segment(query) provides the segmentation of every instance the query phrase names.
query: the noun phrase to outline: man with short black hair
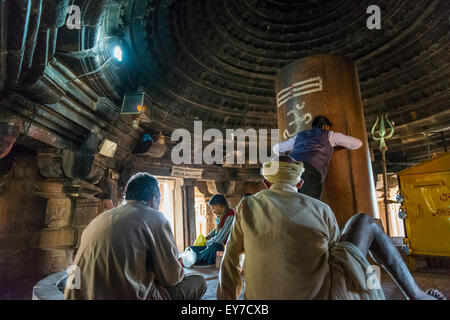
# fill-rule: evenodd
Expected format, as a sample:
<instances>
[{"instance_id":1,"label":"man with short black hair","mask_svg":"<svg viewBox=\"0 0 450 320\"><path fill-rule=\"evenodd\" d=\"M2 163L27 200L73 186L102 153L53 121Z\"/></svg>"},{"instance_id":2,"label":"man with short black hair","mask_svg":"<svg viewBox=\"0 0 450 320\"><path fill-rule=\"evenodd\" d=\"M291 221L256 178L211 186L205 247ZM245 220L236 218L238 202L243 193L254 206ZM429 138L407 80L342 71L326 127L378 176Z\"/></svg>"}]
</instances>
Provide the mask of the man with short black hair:
<instances>
[{"instance_id":1,"label":"man with short black hair","mask_svg":"<svg viewBox=\"0 0 450 320\"><path fill-rule=\"evenodd\" d=\"M320 200L322 193L322 187L326 177L328 165L334 151L334 147L344 147L350 150L355 150L360 148L363 144L361 140L338 132L331 131L332 125L331 121L323 115L319 115L314 118L312 124L312 128L301 132L290 139L280 143L274 146L275 154L285 154L289 152L291 157L296 160L303 162L305 171L303 178L304 183L299 192Z\"/></svg>"},{"instance_id":2,"label":"man with short black hair","mask_svg":"<svg viewBox=\"0 0 450 320\"><path fill-rule=\"evenodd\" d=\"M205 237L207 241L207 245L213 243L226 244L230 229L233 222L234 214L234 210L229 208L229 204L225 196L221 194L217 194L212 196L209 202L209 206L217 217L217 227L213 230Z\"/></svg>"},{"instance_id":3,"label":"man with short black hair","mask_svg":"<svg viewBox=\"0 0 450 320\"><path fill-rule=\"evenodd\" d=\"M66 286L65 299L76 300L91 300L95 299L104 300L132 299L147 300L187 300L200 299L206 291L206 283L203 277L199 275L185 276L184 271L178 260L178 250L169 223L162 213L158 211L161 197L158 180L147 173L138 173L129 179L126 187L125 204L101 214L91 221L82 234L80 245L73 264L77 267L80 280L80 288L71 289L72 286Z\"/></svg>"},{"instance_id":4,"label":"man with short black hair","mask_svg":"<svg viewBox=\"0 0 450 320\"><path fill-rule=\"evenodd\" d=\"M234 218L234 210L229 208L228 202L225 196L221 194L217 194L212 196L209 202L209 205L217 217L216 229L212 230L205 238L206 240L206 246L193 246L191 247L197 255L196 263L205 263L209 265L215 264L217 251L222 251L227 241Z\"/></svg>"}]
</instances>

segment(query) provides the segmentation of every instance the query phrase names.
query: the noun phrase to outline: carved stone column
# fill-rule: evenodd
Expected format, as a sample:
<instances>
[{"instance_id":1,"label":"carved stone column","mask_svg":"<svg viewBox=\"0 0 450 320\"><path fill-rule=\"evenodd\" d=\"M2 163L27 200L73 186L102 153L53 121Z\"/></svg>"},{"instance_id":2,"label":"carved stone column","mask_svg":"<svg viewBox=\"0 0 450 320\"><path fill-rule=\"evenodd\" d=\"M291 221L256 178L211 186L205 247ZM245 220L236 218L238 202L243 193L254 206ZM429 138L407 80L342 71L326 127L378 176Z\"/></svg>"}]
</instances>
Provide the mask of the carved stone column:
<instances>
[{"instance_id":1,"label":"carved stone column","mask_svg":"<svg viewBox=\"0 0 450 320\"><path fill-rule=\"evenodd\" d=\"M338 223L342 227L351 216L359 212L365 212L377 218L378 214L364 117L360 92L358 76L355 64L349 59L340 55L326 54L309 57L292 63L281 69L276 79L278 125L281 139L286 140L299 132L310 128L313 117L323 115L329 118L333 124L333 130L356 137L363 141L363 147L354 151L342 150L336 151L329 165L328 175L324 186L323 201L330 205L336 216Z\"/></svg>"},{"instance_id":2,"label":"carved stone column","mask_svg":"<svg viewBox=\"0 0 450 320\"><path fill-rule=\"evenodd\" d=\"M36 238L37 246L43 250L48 251L53 261L53 265L52 272L57 272L67 268L71 262L71 257L74 249L78 247L82 232L89 222L97 216L99 199L94 196L102 191L99 188L82 180L77 179L73 180L69 179L48 179L38 184L36 194L41 197L47 199L47 204L45 224L45 228L40 231Z\"/></svg>"},{"instance_id":3,"label":"carved stone column","mask_svg":"<svg viewBox=\"0 0 450 320\"><path fill-rule=\"evenodd\" d=\"M106 174L103 178L98 185L103 191L102 195L99 196L101 200L99 209L101 213L108 210L113 208L119 205L120 201L119 196L118 184L119 178L119 173L111 169L108 169Z\"/></svg>"},{"instance_id":4,"label":"carved stone column","mask_svg":"<svg viewBox=\"0 0 450 320\"><path fill-rule=\"evenodd\" d=\"M65 179L49 179L37 185L37 190L36 194L41 197L47 199L47 203L45 223L45 228L40 231L37 235L36 243L37 247L47 252L52 260L52 266L51 273L57 272L67 268L71 262L71 256L73 249L77 242L77 230L71 226L71 221L73 209L73 201L64 191L64 187Z\"/></svg>"},{"instance_id":5,"label":"carved stone column","mask_svg":"<svg viewBox=\"0 0 450 320\"><path fill-rule=\"evenodd\" d=\"M65 269L70 265L73 251L78 247L81 234L88 223L98 215L99 201L94 195L101 193L101 189L83 180L68 178L65 174L68 170L64 165L64 161L66 153L61 150L55 149L46 149L38 151L38 165L40 169L41 175L47 178L41 182L36 186L36 195L41 197L47 199L45 226L35 237L34 242L37 247L48 252L52 260L52 273Z\"/></svg>"},{"instance_id":6,"label":"carved stone column","mask_svg":"<svg viewBox=\"0 0 450 320\"><path fill-rule=\"evenodd\" d=\"M185 179L183 187L183 200L184 208L183 212L184 222L184 228L185 247L191 245L195 241L196 235L195 207L195 193L194 191L195 181L191 179Z\"/></svg>"},{"instance_id":7,"label":"carved stone column","mask_svg":"<svg viewBox=\"0 0 450 320\"><path fill-rule=\"evenodd\" d=\"M65 185L67 195L73 200L73 212L71 226L77 230L78 237L75 248L78 248L82 232L85 228L99 213L99 205L100 199L95 196L103 191L98 187L85 181L78 179L67 181Z\"/></svg>"}]
</instances>

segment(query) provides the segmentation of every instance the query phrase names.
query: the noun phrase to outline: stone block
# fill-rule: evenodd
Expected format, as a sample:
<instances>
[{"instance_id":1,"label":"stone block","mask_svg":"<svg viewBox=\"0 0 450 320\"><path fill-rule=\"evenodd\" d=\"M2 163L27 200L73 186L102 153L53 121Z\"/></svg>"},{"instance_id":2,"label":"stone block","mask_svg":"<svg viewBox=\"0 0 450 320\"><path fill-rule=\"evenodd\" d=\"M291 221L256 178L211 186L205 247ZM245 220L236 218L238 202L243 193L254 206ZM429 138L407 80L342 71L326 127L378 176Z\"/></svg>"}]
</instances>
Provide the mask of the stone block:
<instances>
[{"instance_id":1,"label":"stone block","mask_svg":"<svg viewBox=\"0 0 450 320\"><path fill-rule=\"evenodd\" d=\"M67 228L50 228L44 229L39 232L38 237L37 243L38 247L42 249L61 248L69 247L74 246L77 242L77 230L68 226Z\"/></svg>"},{"instance_id":2,"label":"stone block","mask_svg":"<svg viewBox=\"0 0 450 320\"><path fill-rule=\"evenodd\" d=\"M79 226L88 225L98 214L99 208L99 204L100 200L98 199L93 200L87 199L76 199L75 203L75 207L73 220L72 225L75 226Z\"/></svg>"},{"instance_id":3,"label":"stone block","mask_svg":"<svg viewBox=\"0 0 450 320\"><path fill-rule=\"evenodd\" d=\"M71 198L65 198L60 199L56 198L57 199L49 199L47 203L46 216L46 226L49 228L59 228L67 226L70 224L71 210Z\"/></svg>"}]
</instances>

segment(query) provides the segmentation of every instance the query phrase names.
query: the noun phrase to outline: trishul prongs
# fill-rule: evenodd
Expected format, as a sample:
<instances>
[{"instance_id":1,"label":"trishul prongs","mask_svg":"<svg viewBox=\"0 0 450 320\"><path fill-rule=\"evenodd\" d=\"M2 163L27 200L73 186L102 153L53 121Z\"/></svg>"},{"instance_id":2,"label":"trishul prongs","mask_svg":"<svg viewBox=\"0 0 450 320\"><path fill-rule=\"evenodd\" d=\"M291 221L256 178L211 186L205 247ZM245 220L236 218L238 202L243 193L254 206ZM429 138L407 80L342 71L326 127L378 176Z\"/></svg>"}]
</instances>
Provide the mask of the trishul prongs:
<instances>
[{"instance_id":1,"label":"trishul prongs","mask_svg":"<svg viewBox=\"0 0 450 320\"><path fill-rule=\"evenodd\" d=\"M379 137L375 137L375 130L377 126L379 121L378 117L373 127L371 132L372 134L372 138L376 141L380 141L380 150L387 150L387 146L385 142L385 141L389 139L393 136L394 132L394 122L389 120L388 118L388 114L386 113L381 115L381 120L379 132ZM385 120L389 126L391 130L389 134L387 135L386 136L387 132L385 125Z\"/></svg>"}]
</instances>

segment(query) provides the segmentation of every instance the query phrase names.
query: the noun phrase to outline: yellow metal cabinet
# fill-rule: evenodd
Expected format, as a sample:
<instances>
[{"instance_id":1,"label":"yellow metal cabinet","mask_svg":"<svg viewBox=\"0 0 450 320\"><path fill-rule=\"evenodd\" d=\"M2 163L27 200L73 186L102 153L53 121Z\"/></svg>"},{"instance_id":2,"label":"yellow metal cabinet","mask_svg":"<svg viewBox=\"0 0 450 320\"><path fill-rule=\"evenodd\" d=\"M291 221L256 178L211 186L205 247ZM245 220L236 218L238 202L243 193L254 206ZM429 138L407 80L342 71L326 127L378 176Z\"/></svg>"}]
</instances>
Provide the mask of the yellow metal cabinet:
<instances>
[{"instance_id":1,"label":"yellow metal cabinet","mask_svg":"<svg viewBox=\"0 0 450 320\"><path fill-rule=\"evenodd\" d=\"M416 255L450 257L450 153L446 153L436 158L426 161L420 164L402 171L398 173L400 187L400 191L404 199L402 208L404 219L406 235L405 243L409 248L409 255Z\"/></svg>"}]
</instances>

